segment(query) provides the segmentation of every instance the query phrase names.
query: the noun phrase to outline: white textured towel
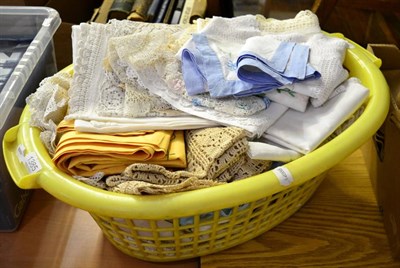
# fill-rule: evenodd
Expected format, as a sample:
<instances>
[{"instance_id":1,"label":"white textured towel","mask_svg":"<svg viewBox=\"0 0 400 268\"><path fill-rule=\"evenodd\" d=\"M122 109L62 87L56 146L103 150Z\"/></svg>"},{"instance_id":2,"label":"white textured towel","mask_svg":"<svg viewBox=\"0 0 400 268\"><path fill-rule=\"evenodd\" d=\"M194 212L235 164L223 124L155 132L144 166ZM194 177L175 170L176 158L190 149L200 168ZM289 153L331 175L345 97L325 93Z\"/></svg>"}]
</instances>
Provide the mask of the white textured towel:
<instances>
[{"instance_id":1,"label":"white textured towel","mask_svg":"<svg viewBox=\"0 0 400 268\"><path fill-rule=\"evenodd\" d=\"M338 38L328 36L322 33L320 33L312 36L306 43L310 48L310 64L319 71L321 75L320 79L303 81L303 83L297 83L293 84L293 90L311 97L311 102L314 107L318 107L325 103L336 87L348 78L348 71L343 67L343 63L347 49L348 49L349 45L345 40Z\"/></svg>"}]
</instances>

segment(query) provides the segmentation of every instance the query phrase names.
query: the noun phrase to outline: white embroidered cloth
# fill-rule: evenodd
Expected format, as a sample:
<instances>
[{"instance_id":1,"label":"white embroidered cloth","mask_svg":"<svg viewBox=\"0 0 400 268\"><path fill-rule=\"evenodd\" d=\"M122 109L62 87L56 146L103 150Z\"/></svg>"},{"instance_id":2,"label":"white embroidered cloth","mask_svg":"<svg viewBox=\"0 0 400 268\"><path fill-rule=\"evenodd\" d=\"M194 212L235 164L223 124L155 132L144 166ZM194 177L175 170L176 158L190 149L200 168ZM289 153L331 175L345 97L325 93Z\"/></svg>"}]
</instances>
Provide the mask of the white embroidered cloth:
<instances>
[{"instance_id":1,"label":"white embroidered cloth","mask_svg":"<svg viewBox=\"0 0 400 268\"><path fill-rule=\"evenodd\" d=\"M303 112L305 111L309 102L309 96L304 95L289 89L284 87L275 90L271 90L263 94L272 101L279 103L290 108L298 111Z\"/></svg>"},{"instance_id":2,"label":"white embroidered cloth","mask_svg":"<svg viewBox=\"0 0 400 268\"><path fill-rule=\"evenodd\" d=\"M357 78L349 78L333 91L331 98L322 106L318 107L309 106L304 113L299 112L294 110L290 110L286 113L272 126L266 132L263 137L270 141L303 154L308 153L315 149L327 138L359 108L368 96L369 90L363 86Z\"/></svg>"},{"instance_id":3,"label":"white embroidered cloth","mask_svg":"<svg viewBox=\"0 0 400 268\"><path fill-rule=\"evenodd\" d=\"M286 86L291 90L311 97L311 102L314 107L321 106L329 97L335 88L346 79L348 78L348 71L342 66L346 51L349 46L348 42L342 39L328 36L321 31L319 24L318 17L309 10L305 10L298 13L294 18L285 20L279 20L271 18L265 19L263 16L257 15L259 25L263 35L270 35L271 37L281 41L296 42L307 45L310 49L309 63L321 74L321 79L309 80Z\"/></svg>"}]
</instances>

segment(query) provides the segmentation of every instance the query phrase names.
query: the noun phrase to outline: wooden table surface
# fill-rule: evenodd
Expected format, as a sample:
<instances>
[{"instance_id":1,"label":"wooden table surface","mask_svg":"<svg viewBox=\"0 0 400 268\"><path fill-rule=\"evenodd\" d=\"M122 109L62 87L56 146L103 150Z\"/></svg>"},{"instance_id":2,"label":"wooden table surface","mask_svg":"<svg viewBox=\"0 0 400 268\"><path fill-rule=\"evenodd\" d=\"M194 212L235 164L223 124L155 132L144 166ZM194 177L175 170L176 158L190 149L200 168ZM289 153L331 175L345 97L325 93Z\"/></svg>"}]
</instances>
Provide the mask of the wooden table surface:
<instances>
[{"instance_id":1,"label":"wooden table surface","mask_svg":"<svg viewBox=\"0 0 400 268\"><path fill-rule=\"evenodd\" d=\"M11 233L0 233L0 267L5 268L33 267L46 268L59 267L66 268L129 267L152 268L167 267L186 268L199 267L203 268L246 267L400 267L400 263L392 260L382 221L364 163L361 152L357 151L352 155L330 171L328 176L308 203L303 206L297 213L273 229L254 239L236 247L205 257L170 263L151 263L135 259L122 253L108 242L97 225L87 212L74 208L55 199L43 190L35 190L19 229Z\"/></svg>"},{"instance_id":2,"label":"wooden table surface","mask_svg":"<svg viewBox=\"0 0 400 268\"><path fill-rule=\"evenodd\" d=\"M273 229L250 241L225 251L201 258L201 268L271 267L400 267L400 263L393 260L390 253L387 237L384 230L382 218L380 214L361 150L358 150L331 170L314 195L297 213Z\"/></svg>"},{"instance_id":3,"label":"wooden table surface","mask_svg":"<svg viewBox=\"0 0 400 268\"><path fill-rule=\"evenodd\" d=\"M90 215L85 211L70 206L56 199L43 190L35 190L33 194L19 229L12 233L0 233L0 268L173 268L199 268L199 258L184 261L169 263L152 263L136 259L121 252L110 243Z\"/></svg>"}]
</instances>

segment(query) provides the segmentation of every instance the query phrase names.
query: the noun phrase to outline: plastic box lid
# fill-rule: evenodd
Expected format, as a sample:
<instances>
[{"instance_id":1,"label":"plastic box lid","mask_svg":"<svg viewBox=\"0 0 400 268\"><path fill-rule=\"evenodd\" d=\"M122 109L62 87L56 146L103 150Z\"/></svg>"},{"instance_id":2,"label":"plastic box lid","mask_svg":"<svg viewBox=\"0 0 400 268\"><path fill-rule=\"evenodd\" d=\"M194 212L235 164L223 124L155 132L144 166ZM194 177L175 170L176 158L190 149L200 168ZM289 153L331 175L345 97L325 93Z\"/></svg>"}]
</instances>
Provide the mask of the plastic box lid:
<instances>
[{"instance_id":1,"label":"plastic box lid","mask_svg":"<svg viewBox=\"0 0 400 268\"><path fill-rule=\"evenodd\" d=\"M25 43L30 41L24 53L20 51L21 56L16 66L4 66L4 58L10 57L15 59L16 56L8 53L4 53L0 50L1 55L0 60L0 72L4 74L14 69L0 88L0 130L4 127L6 121L12 109L38 63L52 39L54 34L61 22L60 16L57 11L51 8L41 7L0 6L0 41L11 40L20 40Z\"/></svg>"}]
</instances>

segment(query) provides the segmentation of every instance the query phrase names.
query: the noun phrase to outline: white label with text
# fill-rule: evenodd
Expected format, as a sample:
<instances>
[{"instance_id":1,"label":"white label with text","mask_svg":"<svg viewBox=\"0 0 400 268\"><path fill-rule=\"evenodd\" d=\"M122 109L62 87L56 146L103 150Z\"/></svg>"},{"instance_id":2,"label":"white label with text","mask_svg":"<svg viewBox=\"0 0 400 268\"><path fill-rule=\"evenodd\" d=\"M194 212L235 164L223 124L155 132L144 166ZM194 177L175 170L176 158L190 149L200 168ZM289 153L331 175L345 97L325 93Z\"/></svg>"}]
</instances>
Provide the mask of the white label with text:
<instances>
[{"instance_id":1,"label":"white label with text","mask_svg":"<svg viewBox=\"0 0 400 268\"><path fill-rule=\"evenodd\" d=\"M279 181L281 185L286 186L290 185L294 180L293 176L287 168L283 166L281 166L274 169L273 170L274 174L277 176Z\"/></svg>"}]
</instances>

